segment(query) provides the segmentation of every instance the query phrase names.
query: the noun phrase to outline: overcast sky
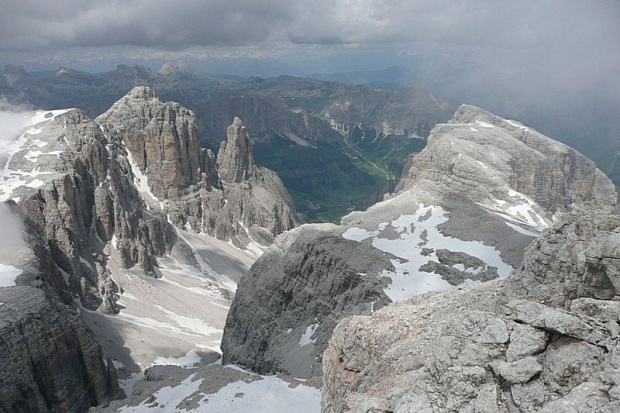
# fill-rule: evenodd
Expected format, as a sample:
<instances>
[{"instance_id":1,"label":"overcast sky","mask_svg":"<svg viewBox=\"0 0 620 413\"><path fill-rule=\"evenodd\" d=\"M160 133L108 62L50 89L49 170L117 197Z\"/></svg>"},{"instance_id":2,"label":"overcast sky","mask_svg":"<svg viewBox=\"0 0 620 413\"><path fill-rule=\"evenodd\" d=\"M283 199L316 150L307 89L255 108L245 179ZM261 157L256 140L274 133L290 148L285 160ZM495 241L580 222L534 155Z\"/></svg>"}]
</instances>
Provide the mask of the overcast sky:
<instances>
[{"instance_id":1,"label":"overcast sky","mask_svg":"<svg viewBox=\"0 0 620 413\"><path fill-rule=\"evenodd\" d=\"M0 62L37 65L111 68L120 61L143 63L155 58L158 62L185 57L201 60L246 58L258 60L274 60L295 66L293 73L339 70L375 69L403 62L410 56L432 56L441 70L453 70L474 83L483 81L512 83L519 89L524 83L527 88L568 88L575 91L592 90L620 94L620 0L306 0L302 1L278 0L0 0Z\"/></svg>"},{"instance_id":2,"label":"overcast sky","mask_svg":"<svg viewBox=\"0 0 620 413\"><path fill-rule=\"evenodd\" d=\"M106 46L132 45L153 47L234 46L278 42L321 44L346 43L350 44L431 42L438 46L450 44L515 47L537 47L542 40L559 47L578 46L592 42L594 47L609 45L619 38L610 36L619 34L620 1L614 0L603 1L537 0L312 0L301 1L279 0L107 0L3 0L0 26L1 48L6 49L36 49L41 47Z\"/></svg>"},{"instance_id":3,"label":"overcast sky","mask_svg":"<svg viewBox=\"0 0 620 413\"><path fill-rule=\"evenodd\" d=\"M58 0L2 0L0 19L0 48L4 51L30 51L79 47L124 46L144 46L155 49L200 46L236 47L241 46L267 46L277 44L347 44L353 47L375 44L415 48L421 51L454 47L508 49L545 49L552 53L575 51L595 56L602 51L618 57L618 39L620 35L620 2L616 0L519 0L310 0L302 1L280 0Z\"/></svg>"}]
</instances>

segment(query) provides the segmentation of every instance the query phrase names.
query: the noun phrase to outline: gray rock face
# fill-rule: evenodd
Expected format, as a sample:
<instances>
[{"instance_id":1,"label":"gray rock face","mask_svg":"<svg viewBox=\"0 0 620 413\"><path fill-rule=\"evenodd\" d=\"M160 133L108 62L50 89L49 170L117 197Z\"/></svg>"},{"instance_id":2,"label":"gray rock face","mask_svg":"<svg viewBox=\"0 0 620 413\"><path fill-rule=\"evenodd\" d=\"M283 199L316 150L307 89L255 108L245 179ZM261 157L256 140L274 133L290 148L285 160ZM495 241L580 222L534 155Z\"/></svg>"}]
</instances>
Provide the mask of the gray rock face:
<instances>
[{"instance_id":1,"label":"gray rock face","mask_svg":"<svg viewBox=\"0 0 620 413\"><path fill-rule=\"evenodd\" d=\"M106 286L111 282L106 267L106 258L102 252L104 245L114 239L124 265L129 268L137 264L150 271L156 256L165 254L172 245L172 233L163 214L147 210L144 203L132 181L132 171L124 149L116 142L108 140L97 124L77 109L68 111L40 112L33 117L34 124L17 142L16 148L10 152L2 172L3 183L0 187L3 199L15 199L21 209L42 231L54 262L67 276L67 286L57 288L60 295L64 289L78 295L86 307L92 309L100 308L109 312L116 312L112 290Z\"/></svg>"},{"instance_id":2,"label":"gray rock face","mask_svg":"<svg viewBox=\"0 0 620 413\"><path fill-rule=\"evenodd\" d=\"M506 120L474 106L462 105L448 123L437 125L432 131L426 148L412 160L398 186L396 191L409 189L415 186L422 187L426 190L446 194L468 193L469 198L491 210L505 211L516 199L509 189L524 195L537 204L533 209L548 221L555 212L575 209L590 210L595 209L611 211L610 206L615 205L616 192L613 184L593 162L573 149L515 121ZM531 226L536 226L537 218L532 218ZM498 200L509 204L498 205ZM526 223L531 218L524 216Z\"/></svg>"},{"instance_id":3,"label":"gray rock face","mask_svg":"<svg viewBox=\"0 0 620 413\"><path fill-rule=\"evenodd\" d=\"M255 175L257 169L254 161L251 144L247 134L246 129L239 118L235 117L234 122L227 128L227 140L222 142L218 154L218 163L220 176L222 180L233 183L239 183Z\"/></svg>"},{"instance_id":4,"label":"gray rock face","mask_svg":"<svg viewBox=\"0 0 620 413\"><path fill-rule=\"evenodd\" d=\"M194 114L177 103L171 102L162 103L149 87L136 87L96 120L110 136L122 140L142 173L148 177L148 185L156 196L162 198L175 197L183 193L185 189L200 182L202 178L201 174L203 151L199 146Z\"/></svg>"},{"instance_id":5,"label":"gray rock face","mask_svg":"<svg viewBox=\"0 0 620 413\"><path fill-rule=\"evenodd\" d=\"M62 307L56 296L75 309L74 296L85 309L116 313L119 288L113 280L108 264L110 250L114 249L122 267L140 266L147 272L154 271L155 259L170 252L175 240L174 230L168 221L215 235L244 248L254 242L265 245L273 242L273 236L297 225L297 218L289 196L276 174L255 165L249 145L245 154L230 152L228 158L232 166L243 156L250 174L242 174L240 181L219 180L216 156L198 146L193 113L175 103L161 103L149 88L136 88L99 118L101 126L77 109L32 113L25 120L26 132L3 153L0 175L0 201L8 200L9 212L24 222L25 234L2 260L22 272L16 278L16 284L41 288L51 296L34 303L25 324L42 319L49 324L49 331L42 328L41 337L25 332L20 323L5 344L5 354L32 351L31 358L0 360L0 369L9 375L20 366L32 367L34 379L24 378L0 403L7 402L6 411L85 411L89 406L105 402L113 395L116 378L114 370L104 368L101 351L72 309ZM0 322L14 323L12 312L22 313L20 305L13 299L0 305L8 315L0 314ZM26 400L24 386L38 385L42 398ZM58 371L63 362L72 363L66 371ZM51 353L45 353L34 345L47 349L49 342ZM66 395L73 386L76 390L76 395ZM0 380L9 382L8 376L0 375ZM73 366L74 361L86 366Z\"/></svg>"},{"instance_id":6,"label":"gray rock face","mask_svg":"<svg viewBox=\"0 0 620 413\"><path fill-rule=\"evenodd\" d=\"M104 364L100 347L72 308L62 304L39 289L30 287L9 287L0 289L0 356L0 411L9 412L83 412L93 406L107 403L120 394L112 363Z\"/></svg>"},{"instance_id":7,"label":"gray rock face","mask_svg":"<svg viewBox=\"0 0 620 413\"><path fill-rule=\"evenodd\" d=\"M67 285L59 269L52 259L45 234L42 228L27 215L12 201L0 204L0 222L2 222L5 239L10 238L8 242L0 243L0 250L2 254L2 264L11 266L20 270L21 274L16 277L15 284L20 286L45 287L57 292L64 303L68 304L72 303L72 298Z\"/></svg>"},{"instance_id":8,"label":"gray rock face","mask_svg":"<svg viewBox=\"0 0 620 413\"><path fill-rule=\"evenodd\" d=\"M278 238L278 242L259 259L247 275L242 278L228 316L222 344L224 363L233 363L250 368L261 373L284 371L301 378L316 377L320 371L321 355L335 325L341 317L352 314L368 314L390 302L383 290L383 283L376 275L382 268L391 267L388 257L383 253L366 245L343 239L332 225L305 225Z\"/></svg>"},{"instance_id":9,"label":"gray rock face","mask_svg":"<svg viewBox=\"0 0 620 413\"><path fill-rule=\"evenodd\" d=\"M558 412L611 412L620 409L620 396L617 391L620 365L617 360L620 341L617 282L620 258L620 218L614 215L593 214L565 217L548 230L528 248L523 267L508 278L496 280L473 287L423 295L405 302L391 304L371 316L356 316L342 320L336 328L323 358L324 380L322 407L324 412L361 411L413 411Z\"/></svg>"},{"instance_id":10,"label":"gray rock face","mask_svg":"<svg viewBox=\"0 0 620 413\"><path fill-rule=\"evenodd\" d=\"M127 149L129 160L134 162L133 168L140 191L154 210L165 210L174 226L201 231L244 248L254 242L263 245L271 244L274 236L296 226L299 222L291 198L277 175L272 171L256 166L247 133L238 117L228 129L227 141L223 142L217 160L211 151L199 147L195 117L192 112L173 102L162 103L149 87L137 87L97 119L111 139L123 142Z\"/></svg>"}]
</instances>

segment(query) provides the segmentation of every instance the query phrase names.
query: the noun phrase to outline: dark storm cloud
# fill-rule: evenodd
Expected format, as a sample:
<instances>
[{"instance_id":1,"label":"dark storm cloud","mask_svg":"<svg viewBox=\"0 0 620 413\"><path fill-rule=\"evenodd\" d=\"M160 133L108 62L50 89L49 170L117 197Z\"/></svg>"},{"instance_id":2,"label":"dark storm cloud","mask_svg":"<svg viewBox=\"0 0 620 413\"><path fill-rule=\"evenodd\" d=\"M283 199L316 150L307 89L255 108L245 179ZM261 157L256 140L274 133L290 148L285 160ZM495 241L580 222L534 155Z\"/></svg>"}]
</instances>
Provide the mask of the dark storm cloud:
<instances>
[{"instance_id":1,"label":"dark storm cloud","mask_svg":"<svg viewBox=\"0 0 620 413\"><path fill-rule=\"evenodd\" d=\"M4 0L0 17L0 45L3 49L30 48L45 46L100 46L123 45L163 47L168 46L183 47L201 45L244 45L270 41L288 41L305 44L354 43L423 43L439 47L447 45L466 45L516 47L535 46L541 42L553 42L560 48L573 44L579 47L585 42L602 42L606 45L615 40L606 37L619 34L620 1L615 0L573 1L559 0L468 0L313 0L301 1L279 0L96 0Z\"/></svg>"},{"instance_id":2,"label":"dark storm cloud","mask_svg":"<svg viewBox=\"0 0 620 413\"><path fill-rule=\"evenodd\" d=\"M91 47L117 45L133 45L158 47L204 45L236 45L260 42L269 38L277 28L295 19L296 7L292 2L284 0L271 0L267 2L244 0L175 0L125 0L121 1L65 0L50 1L42 0L10 0L2 8L0 19L0 47L6 50L65 46Z\"/></svg>"},{"instance_id":3,"label":"dark storm cloud","mask_svg":"<svg viewBox=\"0 0 620 413\"><path fill-rule=\"evenodd\" d=\"M530 88L543 87L551 83L579 88L599 87L607 90L620 90L617 73L620 66L620 0L610 0L308 0L302 1L280 0L55 0L3 0L0 18L0 53L18 50L38 56L46 49L51 53L74 48L136 46L157 49L179 50L197 46L243 46L268 48L281 47L281 56L294 55L295 44L302 48L317 45L329 52L330 45L345 45L354 48L385 46L404 53L443 55L450 63L459 62L479 79L514 80L525 77Z\"/></svg>"}]
</instances>

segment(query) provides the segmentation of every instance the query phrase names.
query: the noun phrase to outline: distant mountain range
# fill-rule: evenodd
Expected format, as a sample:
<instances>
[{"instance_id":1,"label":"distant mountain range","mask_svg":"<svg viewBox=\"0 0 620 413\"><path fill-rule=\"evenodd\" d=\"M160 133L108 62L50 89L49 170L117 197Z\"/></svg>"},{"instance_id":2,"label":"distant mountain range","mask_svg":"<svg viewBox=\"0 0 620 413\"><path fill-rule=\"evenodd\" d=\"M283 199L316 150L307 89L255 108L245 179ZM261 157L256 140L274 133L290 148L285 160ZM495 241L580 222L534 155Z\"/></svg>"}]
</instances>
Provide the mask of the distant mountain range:
<instances>
[{"instance_id":1,"label":"distant mountain range","mask_svg":"<svg viewBox=\"0 0 620 413\"><path fill-rule=\"evenodd\" d=\"M298 210L307 221L338 221L341 216L354 209L362 209L372 204L395 185L408 155L423 148L430 129L437 123L447 119L451 110L449 104L437 100L427 91L419 87L390 91L376 89L363 85L351 85L321 80L284 76L267 79L258 78L242 79L236 77L193 73L182 64L167 64L158 72L142 66L118 66L115 70L95 74L63 68L53 72L30 74L20 67L7 66L0 78L0 93L14 103L32 105L38 108L78 107L91 116L98 116L133 87L142 85L152 87L162 99L177 101L197 114L199 138L202 144L216 151L227 127L237 115L243 119L253 144L258 162L278 172L293 197Z\"/></svg>"}]
</instances>

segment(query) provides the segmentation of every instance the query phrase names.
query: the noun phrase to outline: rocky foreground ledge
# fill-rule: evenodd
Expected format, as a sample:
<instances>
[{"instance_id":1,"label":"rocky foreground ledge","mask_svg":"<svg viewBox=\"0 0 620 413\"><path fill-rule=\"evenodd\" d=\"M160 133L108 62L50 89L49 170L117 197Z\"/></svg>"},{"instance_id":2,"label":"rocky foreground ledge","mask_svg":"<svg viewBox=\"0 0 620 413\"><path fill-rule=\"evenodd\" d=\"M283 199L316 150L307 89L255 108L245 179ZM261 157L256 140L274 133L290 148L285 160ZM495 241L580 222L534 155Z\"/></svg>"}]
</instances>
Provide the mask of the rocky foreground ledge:
<instances>
[{"instance_id":1,"label":"rocky foreground ledge","mask_svg":"<svg viewBox=\"0 0 620 413\"><path fill-rule=\"evenodd\" d=\"M357 316L343 319L335 329L323 359L324 381L322 408L324 412L583 412L620 412L620 296L620 217L606 214L583 216L568 216L548 230L528 247L523 266L506 279L499 279L473 287L426 294L404 302L391 304L371 316Z\"/></svg>"}]
</instances>

